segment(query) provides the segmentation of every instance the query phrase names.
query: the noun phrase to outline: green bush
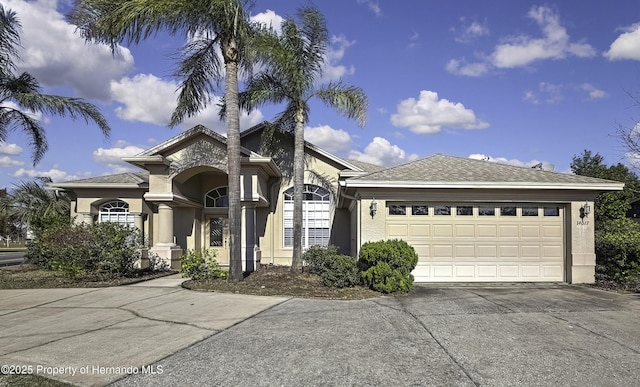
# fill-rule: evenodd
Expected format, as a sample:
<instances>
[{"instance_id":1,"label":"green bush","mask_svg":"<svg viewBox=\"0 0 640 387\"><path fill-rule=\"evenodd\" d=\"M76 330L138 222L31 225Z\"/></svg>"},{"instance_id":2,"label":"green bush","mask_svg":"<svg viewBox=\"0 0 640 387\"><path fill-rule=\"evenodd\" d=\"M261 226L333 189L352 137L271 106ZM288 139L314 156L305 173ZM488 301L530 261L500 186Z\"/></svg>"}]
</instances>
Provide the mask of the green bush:
<instances>
[{"instance_id":1,"label":"green bush","mask_svg":"<svg viewBox=\"0 0 640 387\"><path fill-rule=\"evenodd\" d=\"M596 271L598 274L617 281L628 282L640 280L640 224L626 218L612 220L604 224L602 228L595 233L595 247L597 260Z\"/></svg>"},{"instance_id":2,"label":"green bush","mask_svg":"<svg viewBox=\"0 0 640 387\"><path fill-rule=\"evenodd\" d=\"M360 284L360 276L355 258L348 256L339 254L336 246L312 246L303 253L302 259L309 273L315 274L319 275L324 286L341 288L346 287L352 287Z\"/></svg>"},{"instance_id":3,"label":"green bush","mask_svg":"<svg viewBox=\"0 0 640 387\"><path fill-rule=\"evenodd\" d=\"M194 280L204 280L222 278L226 277L228 273L221 269L216 259L216 252L213 250L188 250L181 258L181 272L183 277L188 277Z\"/></svg>"},{"instance_id":4,"label":"green bush","mask_svg":"<svg viewBox=\"0 0 640 387\"><path fill-rule=\"evenodd\" d=\"M35 239L27 246L27 258L28 262L47 269L63 272L66 276L76 277L84 273L90 273L109 278L125 276L132 274L135 262L139 259L140 248L138 231L127 226L108 222L91 225L55 221L48 224L42 225L35 229Z\"/></svg>"},{"instance_id":5,"label":"green bush","mask_svg":"<svg viewBox=\"0 0 640 387\"><path fill-rule=\"evenodd\" d=\"M418 261L418 257L413 247L404 241L396 239L390 240L374 242L368 242L362 245L360 252L358 264L363 282L372 289L378 291L386 293L405 293L410 291L413 287L414 278L411 272L415 267Z\"/></svg>"}]
</instances>

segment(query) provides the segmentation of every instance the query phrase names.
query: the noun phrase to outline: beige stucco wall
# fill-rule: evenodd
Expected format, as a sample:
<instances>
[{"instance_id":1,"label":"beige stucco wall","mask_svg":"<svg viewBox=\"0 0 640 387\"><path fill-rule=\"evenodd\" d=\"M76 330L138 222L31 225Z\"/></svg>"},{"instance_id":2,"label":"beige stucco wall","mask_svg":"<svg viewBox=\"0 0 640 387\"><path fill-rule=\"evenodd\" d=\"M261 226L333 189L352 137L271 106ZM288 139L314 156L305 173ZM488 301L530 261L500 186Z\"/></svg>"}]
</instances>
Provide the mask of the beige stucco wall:
<instances>
[{"instance_id":1,"label":"beige stucco wall","mask_svg":"<svg viewBox=\"0 0 640 387\"><path fill-rule=\"evenodd\" d=\"M568 234L566 239L567 243L568 260L567 281L571 283L591 283L595 282L595 267L596 263L595 246L595 225L593 212L594 206L593 201L580 201L578 202L573 202L568 206L567 217L569 223L567 228ZM580 208L586 204L590 207L591 213L583 218L580 217Z\"/></svg>"}]
</instances>

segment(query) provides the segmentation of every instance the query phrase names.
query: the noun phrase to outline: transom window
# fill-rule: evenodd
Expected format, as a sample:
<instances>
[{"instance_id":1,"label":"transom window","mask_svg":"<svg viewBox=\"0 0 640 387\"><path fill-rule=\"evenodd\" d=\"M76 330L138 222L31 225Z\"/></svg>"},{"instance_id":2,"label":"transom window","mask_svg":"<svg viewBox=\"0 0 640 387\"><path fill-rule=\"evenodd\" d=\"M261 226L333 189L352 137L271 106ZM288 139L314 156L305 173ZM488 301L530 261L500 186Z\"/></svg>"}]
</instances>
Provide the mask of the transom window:
<instances>
[{"instance_id":1,"label":"transom window","mask_svg":"<svg viewBox=\"0 0 640 387\"><path fill-rule=\"evenodd\" d=\"M227 207L229 206L228 191L227 187L218 187L208 192L205 196L205 208L212 208Z\"/></svg>"},{"instance_id":2,"label":"transom window","mask_svg":"<svg viewBox=\"0 0 640 387\"><path fill-rule=\"evenodd\" d=\"M305 184L303 194L303 214L302 245L304 249L315 245L328 246L330 233L330 192L324 188L319 186L309 184ZM292 187L284 191L284 247L293 247L293 202L294 188Z\"/></svg>"},{"instance_id":3,"label":"transom window","mask_svg":"<svg viewBox=\"0 0 640 387\"><path fill-rule=\"evenodd\" d=\"M129 211L129 207L128 203L120 200L108 202L100 206L99 213L99 222L110 222L133 226L134 226L134 222L133 215Z\"/></svg>"}]
</instances>

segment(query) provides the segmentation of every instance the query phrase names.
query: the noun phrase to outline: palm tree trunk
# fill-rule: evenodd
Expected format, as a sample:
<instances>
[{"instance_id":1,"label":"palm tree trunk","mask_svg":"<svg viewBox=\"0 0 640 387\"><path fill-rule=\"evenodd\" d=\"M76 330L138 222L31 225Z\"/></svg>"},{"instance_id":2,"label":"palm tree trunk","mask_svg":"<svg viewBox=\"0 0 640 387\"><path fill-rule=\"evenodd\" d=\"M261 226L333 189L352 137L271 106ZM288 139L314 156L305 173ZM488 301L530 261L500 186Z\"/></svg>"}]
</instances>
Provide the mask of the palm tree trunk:
<instances>
[{"instance_id":1,"label":"palm tree trunk","mask_svg":"<svg viewBox=\"0 0 640 387\"><path fill-rule=\"evenodd\" d=\"M293 176L294 188L293 233L294 238L293 242L292 271L297 272L301 271L302 267L302 240L303 218L303 204L304 182L304 112L299 108L295 118L296 123L294 137L294 178Z\"/></svg>"},{"instance_id":2,"label":"palm tree trunk","mask_svg":"<svg viewBox=\"0 0 640 387\"><path fill-rule=\"evenodd\" d=\"M243 280L241 248L241 228L242 224L241 217L240 176L240 128L239 115L238 82L237 78L238 66L237 61L230 61L225 63L226 68L225 85L225 96L227 107L227 136L228 170L229 224L230 233L229 250L229 277L234 281Z\"/></svg>"}]
</instances>

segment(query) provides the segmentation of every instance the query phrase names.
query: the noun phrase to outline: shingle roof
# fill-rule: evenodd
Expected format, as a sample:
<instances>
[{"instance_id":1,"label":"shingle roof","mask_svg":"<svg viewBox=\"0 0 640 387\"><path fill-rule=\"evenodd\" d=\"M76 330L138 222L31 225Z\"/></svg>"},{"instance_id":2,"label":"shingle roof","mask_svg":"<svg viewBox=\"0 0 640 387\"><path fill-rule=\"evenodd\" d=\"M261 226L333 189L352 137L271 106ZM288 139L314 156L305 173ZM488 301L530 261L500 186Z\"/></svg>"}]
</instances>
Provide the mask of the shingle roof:
<instances>
[{"instance_id":1,"label":"shingle roof","mask_svg":"<svg viewBox=\"0 0 640 387\"><path fill-rule=\"evenodd\" d=\"M457 183L530 184L549 185L578 184L584 185L593 184L623 184L616 182L583 176L539 170L532 168L520 167L492 162L438 154L411 162L349 179L347 185L351 182L381 182L396 183L400 182L415 183L449 183L453 185Z\"/></svg>"},{"instance_id":2,"label":"shingle roof","mask_svg":"<svg viewBox=\"0 0 640 387\"><path fill-rule=\"evenodd\" d=\"M357 160L349 159L347 159L348 162L368 173L375 172L385 169L384 167L369 163Z\"/></svg>"},{"instance_id":3,"label":"shingle roof","mask_svg":"<svg viewBox=\"0 0 640 387\"><path fill-rule=\"evenodd\" d=\"M149 177L148 172L144 171L139 172L130 172L118 174L108 175L101 176L83 179L73 180L64 182L64 184L75 184L79 185L84 184L139 184L148 183ZM55 182L53 185L56 186Z\"/></svg>"}]
</instances>

